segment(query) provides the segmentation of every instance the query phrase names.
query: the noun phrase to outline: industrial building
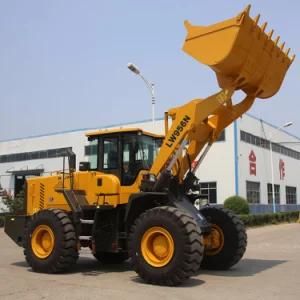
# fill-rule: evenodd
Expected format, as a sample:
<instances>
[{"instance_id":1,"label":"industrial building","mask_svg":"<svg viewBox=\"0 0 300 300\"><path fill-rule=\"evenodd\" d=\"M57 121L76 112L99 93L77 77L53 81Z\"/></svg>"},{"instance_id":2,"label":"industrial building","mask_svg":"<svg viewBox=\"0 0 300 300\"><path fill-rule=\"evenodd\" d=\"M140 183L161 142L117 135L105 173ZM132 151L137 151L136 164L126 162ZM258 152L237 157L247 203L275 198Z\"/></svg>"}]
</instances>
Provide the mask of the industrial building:
<instances>
[{"instance_id":1,"label":"industrial building","mask_svg":"<svg viewBox=\"0 0 300 300\"><path fill-rule=\"evenodd\" d=\"M300 208L300 138L292 135L281 129L256 118L246 113L244 116L227 127L219 139L212 147L196 174L200 180L200 191L203 198L214 204L222 204L227 197L234 195L239 195L246 198L250 204L253 212L278 211L295 210ZM90 161L92 153L92 148L86 138L85 133L95 129L91 128L17 139L12 140L0 141L0 193L4 191L16 196L23 188L26 177L35 176L45 176L63 169L63 157L67 149L71 149L77 156L77 168L80 161ZM164 120L158 120L154 122L150 121L136 122L131 124L113 125L106 128L138 127L148 131L162 134L164 130ZM272 188L272 176L274 185L274 202ZM3 205L0 198L0 209L6 209Z\"/></svg>"}]
</instances>

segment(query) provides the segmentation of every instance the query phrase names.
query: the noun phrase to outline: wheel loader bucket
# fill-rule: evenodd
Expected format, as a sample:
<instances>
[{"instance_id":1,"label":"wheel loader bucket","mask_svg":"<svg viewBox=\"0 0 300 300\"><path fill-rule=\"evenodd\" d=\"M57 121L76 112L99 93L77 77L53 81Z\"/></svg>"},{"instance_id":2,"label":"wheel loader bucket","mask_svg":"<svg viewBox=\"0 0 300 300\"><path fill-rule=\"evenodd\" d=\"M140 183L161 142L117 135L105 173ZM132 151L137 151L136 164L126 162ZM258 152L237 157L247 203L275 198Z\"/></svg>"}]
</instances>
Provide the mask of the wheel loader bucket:
<instances>
[{"instance_id":1,"label":"wheel loader bucket","mask_svg":"<svg viewBox=\"0 0 300 300\"><path fill-rule=\"evenodd\" d=\"M220 88L232 88L243 90L246 94L261 98L269 98L278 92L287 71L295 56L290 57L289 54L290 49L284 51L284 47L285 43L278 45L279 37L272 41L273 29L267 35L265 31L267 24L266 22L261 26L258 25L259 15L254 19L249 16L250 5L246 9L235 17L209 26L193 26L187 20L185 24L187 31L187 36L183 48L185 52L200 62L207 65L215 71Z\"/></svg>"}]
</instances>

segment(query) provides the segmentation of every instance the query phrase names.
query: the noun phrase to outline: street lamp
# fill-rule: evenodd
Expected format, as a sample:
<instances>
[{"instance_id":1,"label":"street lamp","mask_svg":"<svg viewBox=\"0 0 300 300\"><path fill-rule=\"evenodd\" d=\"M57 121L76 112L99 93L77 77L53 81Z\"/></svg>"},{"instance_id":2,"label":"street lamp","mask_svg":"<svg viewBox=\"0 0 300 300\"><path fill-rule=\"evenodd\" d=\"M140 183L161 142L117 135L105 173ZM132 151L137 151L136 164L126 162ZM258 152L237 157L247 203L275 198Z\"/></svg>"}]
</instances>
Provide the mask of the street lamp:
<instances>
[{"instance_id":1,"label":"street lamp","mask_svg":"<svg viewBox=\"0 0 300 300\"><path fill-rule=\"evenodd\" d=\"M273 134L271 134L269 138L270 144L270 155L271 171L272 189L272 199L273 213L276 213L275 196L275 191L274 178L274 174L273 157L273 149L272 142ZM280 130L280 129L288 127L292 125L294 123L292 122L288 122L283 125L276 128L276 130Z\"/></svg>"},{"instance_id":2,"label":"street lamp","mask_svg":"<svg viewBox=\"0 0 300 300\"><path fill-rule=\"evenodd\" d=\"M132 63L128 63L127 68L128 66L128 69L137 75L143 80L147 87L151 95L152 111L152 121L154 125L155 119L155 99L154 88L154 84L153 82L149 82L141 73L138 67Z\"/></svg>"}]
</instances>

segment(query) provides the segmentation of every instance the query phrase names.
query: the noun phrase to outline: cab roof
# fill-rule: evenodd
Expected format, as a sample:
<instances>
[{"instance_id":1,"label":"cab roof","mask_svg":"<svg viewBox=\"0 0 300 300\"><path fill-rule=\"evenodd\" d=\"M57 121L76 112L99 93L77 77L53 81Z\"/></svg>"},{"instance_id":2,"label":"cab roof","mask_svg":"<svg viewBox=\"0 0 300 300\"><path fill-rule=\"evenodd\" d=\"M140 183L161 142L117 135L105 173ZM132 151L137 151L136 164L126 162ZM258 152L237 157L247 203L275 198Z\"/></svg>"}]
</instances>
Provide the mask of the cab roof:
<instances>
[{"instance_id":1,"label":"cab roof","mask_svg":"<svg viewBox=\"0 0 300 300\"><path fill-rule=\"evenodd\" d=\"M139 128L118 128L114 129L104 129L92 131L85 134L88 137L92 137L106 135L121 133L137 133L149 136L155 138L165 138L163 137L165 136L145 131Z\"/></svg>"}]
</instances>

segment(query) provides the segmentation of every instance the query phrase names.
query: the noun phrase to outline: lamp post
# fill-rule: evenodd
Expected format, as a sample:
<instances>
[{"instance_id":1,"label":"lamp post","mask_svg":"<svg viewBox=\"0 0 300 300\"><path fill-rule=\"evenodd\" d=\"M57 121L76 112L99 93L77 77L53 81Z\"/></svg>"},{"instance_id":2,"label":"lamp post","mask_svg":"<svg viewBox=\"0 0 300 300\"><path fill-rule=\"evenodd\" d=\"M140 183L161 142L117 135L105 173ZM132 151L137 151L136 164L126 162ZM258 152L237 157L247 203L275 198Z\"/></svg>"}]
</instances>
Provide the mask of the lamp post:
<instances>
[{"instance_id":1,"label":"lamp post","mask_svg":"<svg viewBox=\"0 0 300 300\"><path fill-rule=\"evenodd\" d=\"M269 138L270 144L270 157L271 171L272 189L272 199L273 213L276 213L275 195L274 175L273 157L273 150L272 141L273 135L271 134ZM294 123L290 122L288 122L283 125L276 128L276 130L280 130L280 129L288 127L292 125Z\"/></svg>"},{"instance_id":2,"label":"lamp post","mask_svg":"<svg viewBox=\"0 0 300 300\"><path fill-rule=\"evenodd\" d=\"M155 119L155 103L156 101L154 91L154 84L153 82L149 82L141 73L138 67L132 63L128 63L127 68L128 66L128 69L140 77L144 82L151 95L152 111L152 121L154 125Z\"/></svg>"}]
</instances>

